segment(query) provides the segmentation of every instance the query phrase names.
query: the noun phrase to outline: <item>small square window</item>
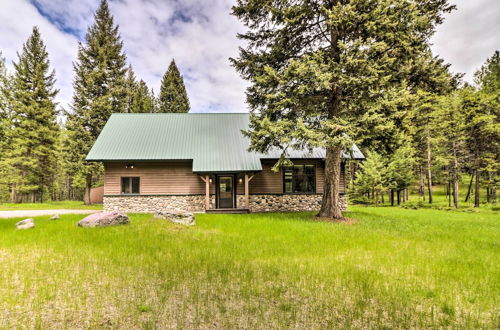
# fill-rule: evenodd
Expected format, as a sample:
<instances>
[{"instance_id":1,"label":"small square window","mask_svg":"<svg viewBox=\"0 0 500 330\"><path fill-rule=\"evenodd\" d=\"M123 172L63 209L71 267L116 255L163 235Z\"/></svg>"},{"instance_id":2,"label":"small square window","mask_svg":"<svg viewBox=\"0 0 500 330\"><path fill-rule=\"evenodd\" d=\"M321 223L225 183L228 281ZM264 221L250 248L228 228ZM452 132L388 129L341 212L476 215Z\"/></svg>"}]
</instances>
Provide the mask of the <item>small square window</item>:
<instances>
[{"instance_id":1,"label":"small square window","mask_svg":"<svg viewBox=\"0 0 500 330\"><path fill-rule=\"evenodd\" d=\"M284 193L315 193L316 189L315 184L316 180L315 171L315 165L296 165L292 166L287 166L283 168L283 177Z\"/></svg>"},{"instance_id":2,"label":"small square window","mask_svg":"<svg viewBox=\"0 0 500 330\"><path fill-rule=\"evenodd\" d=\"M121 194L139 194L140 192L140 177L122 177L121 180Z\"/></svg>"}]
</instances>

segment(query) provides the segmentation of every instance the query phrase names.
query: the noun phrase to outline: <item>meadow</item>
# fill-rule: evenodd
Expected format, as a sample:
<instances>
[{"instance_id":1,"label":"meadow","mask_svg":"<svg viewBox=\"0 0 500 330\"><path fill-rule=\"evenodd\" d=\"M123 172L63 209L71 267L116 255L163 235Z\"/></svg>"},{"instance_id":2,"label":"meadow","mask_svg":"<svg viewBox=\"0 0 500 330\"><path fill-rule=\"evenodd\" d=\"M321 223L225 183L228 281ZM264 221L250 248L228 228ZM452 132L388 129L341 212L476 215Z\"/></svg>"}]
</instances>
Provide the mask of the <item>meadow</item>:
<instances>
[{"instance_id":1,"label":"meadow","mask_svg":"<svg viewBox=\"0 0 500 330\"><path fill-rule=\"evenodd\" d=\"M85 205L82 201L75 201L67 200L65 201L50 201L42 203L0 203L0 211L23 210L39 210L76 209L83 209L98 210L102 209L102 204Z\"/></svg>"},{"instance_id":2,"label":"meadow","mask_svg":"<svg viewBox=\"0 0 500 330\"><path fill-rule=\"evenodd\" d=\"M316 221L312 213L281 213L236 215L198 214L196 227L185 227L154 219L149 215L131 215L131 224L127 226L87 229L74 226L83 215L63 215L60 220L52 221L45 217L36 218L36 229L17 231L14 225L19 219L0 219L0 328L24 327L33 328L273 328L279 327L298 328L410 328L436 327L499 328L500 268L500 221L498 212L484 211L473 213L426 209L415 210L392 207L351 207L347 215L353 221L338 223Z\"/></svg>"}]
</instances>

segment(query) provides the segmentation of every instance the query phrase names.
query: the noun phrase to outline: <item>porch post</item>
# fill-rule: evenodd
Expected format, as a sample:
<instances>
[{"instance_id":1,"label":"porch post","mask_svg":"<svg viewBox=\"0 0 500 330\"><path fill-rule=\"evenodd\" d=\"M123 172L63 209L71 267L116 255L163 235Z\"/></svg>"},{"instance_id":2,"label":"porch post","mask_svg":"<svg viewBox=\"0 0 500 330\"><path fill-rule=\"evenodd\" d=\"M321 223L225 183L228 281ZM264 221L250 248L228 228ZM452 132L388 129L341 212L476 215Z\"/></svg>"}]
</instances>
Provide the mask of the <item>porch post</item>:
<instances>
[{"instance_id":1,"label":"porch post","mask_svg":"<svg viewBox=\"0 0 500 330\"><path fill-rule=\"evenodd\" d=\"M249 178L248 174L245 174L245 205L246 209L249 209Z\"/></svg>"},{"instance_id":2,"label":"porch post","mask_svg":"<svg viewBox=\"0 0 500 330\"><path fill-rule=\"evenodd\" d=\"M209 192L210 188L210 184L209 175L206 175L205 178L205 189L206 187L205 196L205 209L208 210L210 206L210 196Z\"/></svg>"}]
</instances>

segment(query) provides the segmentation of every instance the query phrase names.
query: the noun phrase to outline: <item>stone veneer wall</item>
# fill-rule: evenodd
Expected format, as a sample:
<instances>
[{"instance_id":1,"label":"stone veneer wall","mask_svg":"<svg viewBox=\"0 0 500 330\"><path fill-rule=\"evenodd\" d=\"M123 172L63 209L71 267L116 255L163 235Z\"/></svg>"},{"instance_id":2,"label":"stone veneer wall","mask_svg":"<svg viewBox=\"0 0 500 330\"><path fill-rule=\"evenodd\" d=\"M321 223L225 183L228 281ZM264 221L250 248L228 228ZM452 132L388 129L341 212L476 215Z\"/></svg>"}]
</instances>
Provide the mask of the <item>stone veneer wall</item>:
<instances>
[{"instance_id":1,"label":"stone veneer wall","mask_svg":"<svg viewBox=\"0 0 500 330\"><path fill-rule=\"evenodd\" d=\"M282 212L293 211L317 211L321 208L322 194L267 194L265 195L250 195L250 210L253 212L277 212L284 211ZM346 196L343 193L340 197L340 199L342 210L346 210L347 206ZM244 195L237 195L238 200L237 203L240 208L245 208Z\"/></svg>"},{"instance_id":2,"label":"stone veneer wall","mask_svg":"<svg viewBox=\"0 0 500 330\"><path fill-rule=\"evenodd\" d=\"M159 211L176 213L177 212L205 212L205 195L133 195L131 196L104 196L103 200L104 210L107 211L119 211L127 213L153 213ZM211 195L211 208L215 203L215 195Z\"/></svg>"},{"instance_id":3,"label":"stone veneer wall","mask_svg":"<svg viewBox=\"0 0 500 330\"><path fill-rule=\"evenodd\" d=\"M103 202L105 211L119 211L129 213L153 213L158 211L169 212L204 212L205 195L202 195L137 195L133 196L104 196ZM307 195L269 194L264 195L250 195L250 212L308 211L316 211L320 209L321 204L322 194ZM237 195L237 204L238 208L245 208L244 195ZM344 211L347 206L345 195L341 195L341 206ZM215 195L211 195L211 209L215 204Z\"/></svg>"}]
</instances>

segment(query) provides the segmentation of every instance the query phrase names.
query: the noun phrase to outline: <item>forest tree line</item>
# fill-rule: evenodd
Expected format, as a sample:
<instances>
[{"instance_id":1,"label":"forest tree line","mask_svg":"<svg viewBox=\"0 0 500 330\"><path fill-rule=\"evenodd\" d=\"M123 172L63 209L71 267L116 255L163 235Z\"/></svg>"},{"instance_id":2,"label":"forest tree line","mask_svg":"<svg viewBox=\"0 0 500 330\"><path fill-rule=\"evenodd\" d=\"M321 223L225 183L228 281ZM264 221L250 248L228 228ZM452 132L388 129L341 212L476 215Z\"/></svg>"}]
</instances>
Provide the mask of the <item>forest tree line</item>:
<instances>
[{"instance_id":1,"label":"forest tree line","mask_svg":"<svg viewBox=\"0 0 500 330\"><path fill-rule=\"evenodd\" d=\"M393 101L398 105L399 127L394 128L396 148L369 148L366 153L367 159L359 165L358 174L352 176L352 196L360 201L376 204L387 202L398 205L407 200L409 187L417 184L422 201L433 203L433 186L438 183L445 187L449 205L458 208L460 203L473 201L475 207L479 207L482 202L495 203L499 184L500 158L500 127L499 123L500 109L500 52L496 51L474 75L474 84L462 83L459 75L454 77L441 69L443 77L439 84L433 84L433 89L423 89L414 94L402 94ZM461 202L459 197L460 184L464 177L469 179L464 198Z\"/></svg>"},{"instance_id":2,"label":"forest tree line","mask_svg":"<svg viewBox=\"0 0 500 330\"><path fill-rule=\"evenodd\" d=\"M75 76L73 81L74 93L69 109L62 109L54 100L59 91L55 88L56 72L50 67L49 56L38 27L34 27L31 35L23 45L13 66L13 72L8 72L0 51L0 201L23 202L42 202L46 200L82 200L92 187L102 184L103 165L85 162L85 158L109 117L114 112L134 113L189 112L190 106L183 79L173 59L162 79L159 95L155 96L153 92L142 79L137 78L131 65L128 65L118 27L114 22L107 3L103 0L94 16L95 22L88 28L84 42L79 43L77 59L73 64Z\"/></svg>"}]
</instances>

